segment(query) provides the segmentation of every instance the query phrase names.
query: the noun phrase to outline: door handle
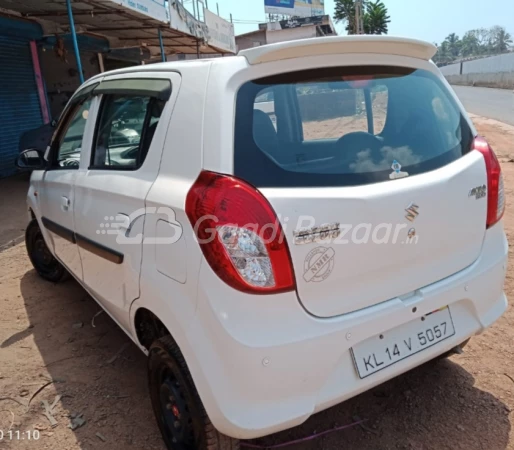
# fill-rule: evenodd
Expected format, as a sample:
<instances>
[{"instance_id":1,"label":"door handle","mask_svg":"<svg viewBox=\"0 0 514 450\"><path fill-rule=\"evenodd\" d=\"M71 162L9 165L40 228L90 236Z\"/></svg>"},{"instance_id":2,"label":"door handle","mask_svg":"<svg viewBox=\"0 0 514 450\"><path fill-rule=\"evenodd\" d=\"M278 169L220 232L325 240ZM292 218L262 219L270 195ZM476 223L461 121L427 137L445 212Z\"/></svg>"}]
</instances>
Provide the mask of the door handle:
<instances>
[{"instance_id":1,"label":"door handle","mask_svg":"<svg viewBox=\"0 0 514 450\"><path fill-rule=\"evenodd\" d=\"M130 218L128 215L121 213L116 214L116 219L117 223L116 223L118 230L121 230L126 236L129 232L131 224L130 222Z\"/></svg>"},{"instance_id":2,"label":"door handle","mask_svg":"<svg viewBox=\"0 0 514 450\"><path fill-rule=\"evenodd\" d=\"M64 196L62 196L61 199L61 205L63 210L66 211L69 209L71 203L68 197Z\"/></svg>"}]
</instances>

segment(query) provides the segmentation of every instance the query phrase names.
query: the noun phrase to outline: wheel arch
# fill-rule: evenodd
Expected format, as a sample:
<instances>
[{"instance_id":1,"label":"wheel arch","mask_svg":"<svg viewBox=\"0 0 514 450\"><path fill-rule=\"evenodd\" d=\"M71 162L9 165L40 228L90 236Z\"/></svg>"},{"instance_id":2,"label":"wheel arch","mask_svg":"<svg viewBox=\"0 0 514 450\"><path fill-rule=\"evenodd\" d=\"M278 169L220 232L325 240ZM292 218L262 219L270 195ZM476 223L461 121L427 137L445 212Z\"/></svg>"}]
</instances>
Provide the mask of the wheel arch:
<instances>
[{"instance_id":1,"label":"wheel arch","mask_svg":"<svg viewBox=\"0 0 514 450\"><path fill-rule=\"evenodd\" d=\"M185 361L201 400L213 424L220 432L235 437L239 436L233 420L227 415L227 411L221 409L220 404L216 398L207 374L200 362L199 357L201 353L198 349L198 342L191 340L186 331L186 325L191 330L193 323L185 318L180 318L173 312L170 303L161 302L152 297L147 298L141 297L132 303L130 310L130 317L131 335L133 340L146 355L150 354L150 348L154 339L169 336L176 344Z\"/></svg>"},{"instance_id":2,"label":"wheel arch","mask_svg":"<svg viewBox=\"0 0 514 450\"><path fill-rule=\"evenodd\" d=\"M152 344L157 339L167 336L172 336L170 331L158 317L158 316L148 309L144 307L139 307L134 314L133 324L135 332L135 335L140 345L147 351L149 351Z\"/></svg>"}]
</instances>

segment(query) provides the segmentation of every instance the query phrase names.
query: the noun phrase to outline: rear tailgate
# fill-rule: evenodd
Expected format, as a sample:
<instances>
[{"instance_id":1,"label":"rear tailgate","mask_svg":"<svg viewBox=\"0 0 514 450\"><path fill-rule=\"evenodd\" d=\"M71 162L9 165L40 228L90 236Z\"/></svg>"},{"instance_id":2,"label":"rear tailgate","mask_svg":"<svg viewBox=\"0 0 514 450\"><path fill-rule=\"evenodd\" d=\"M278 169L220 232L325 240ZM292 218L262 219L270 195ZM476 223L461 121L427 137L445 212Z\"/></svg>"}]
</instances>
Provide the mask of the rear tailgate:
<instances>
[{"instance_id":1,"label":"rear tailgate","mask_svg":"<svg viewBox=\"0 0 514 450\"><path fill-rule=\"evenodd\" d=\"M452 275L472 264L479 256L486 228L487 206L486 190L487 178L484 157L477 151L471 151L474 135L468 120L440 78L429 66L427 70L392 66L322 68L277 75L247 82L239 90L236 104L234 174L257 187L271 203L285 231L295 272L299 300L310 313L322 317L330 317L355 311L411 292Z\"/></svg>"},{"instance_id":2,"label":"rear tailgate","mask_svg":"<svg viewBox=\"0 0 514 450\"><path fill-rule=\"evenodd\" d=\"M468 196L471 187L486 184L485 163L480 153L472 152L459 160L436 171L397 181L360 187L304 189L264 189L264 194L281 217L289 245L296 276L298 297L305 308L315 316L328 317L358 310L406 294L447 277L471 265L479 256L484 236L487 205L485 198L477 200L475 196ZM340 236L334 240L318 238L312 243L312 221L315 217L315 225L340 223ZM412 204L417 206L418 215L410 221L406 209ZM308 237L295 239L294 232L303 229Z\"/></svg>"}]
</instances>

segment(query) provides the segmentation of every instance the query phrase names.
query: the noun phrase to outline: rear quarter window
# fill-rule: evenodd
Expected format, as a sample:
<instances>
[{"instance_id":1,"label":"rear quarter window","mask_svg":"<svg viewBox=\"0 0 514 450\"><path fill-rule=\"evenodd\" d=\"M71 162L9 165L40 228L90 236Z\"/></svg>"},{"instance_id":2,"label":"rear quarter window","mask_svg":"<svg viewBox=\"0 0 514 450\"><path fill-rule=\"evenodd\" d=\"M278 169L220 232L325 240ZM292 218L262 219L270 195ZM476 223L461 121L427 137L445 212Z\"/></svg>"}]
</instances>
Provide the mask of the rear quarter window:
<instances>
[{"instance_id":1,"label":"rear quarter window","mask_svg":"<svg viewBox=\"0 0 514 450\"><path fill-rule=\"evenodd\" d=\"M374 67L320 69L290 73L247 82L239 90L236 102L234 173L258 187L351 186L393 180L434 170L454 161L470 150L473 136L467 121L443 83L432 72L404 68L372 66Z\"/></svg>"}]
</instances>

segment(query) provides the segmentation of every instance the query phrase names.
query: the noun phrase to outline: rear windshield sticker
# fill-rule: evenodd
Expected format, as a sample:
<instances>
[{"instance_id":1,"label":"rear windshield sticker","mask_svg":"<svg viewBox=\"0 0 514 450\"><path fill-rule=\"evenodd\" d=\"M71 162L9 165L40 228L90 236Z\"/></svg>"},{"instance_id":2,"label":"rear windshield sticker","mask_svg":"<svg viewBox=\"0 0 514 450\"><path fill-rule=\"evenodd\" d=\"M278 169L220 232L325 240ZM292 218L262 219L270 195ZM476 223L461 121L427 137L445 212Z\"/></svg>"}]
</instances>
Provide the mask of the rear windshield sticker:
<instances>
[{"instance_id":1,"label":"rear windshield sticker","mask_svg":"<svg viewBox=\"0 0 514 450\"><path fill-rule=\"evenodd\" d=\"M392 180L407 177L410 175L406 172L402 172L401 170L402 166L401 165L398 161L394 160L392 166L390 167L394 170L393 171L388 177Z\"/></svg>"}]
</instances>

